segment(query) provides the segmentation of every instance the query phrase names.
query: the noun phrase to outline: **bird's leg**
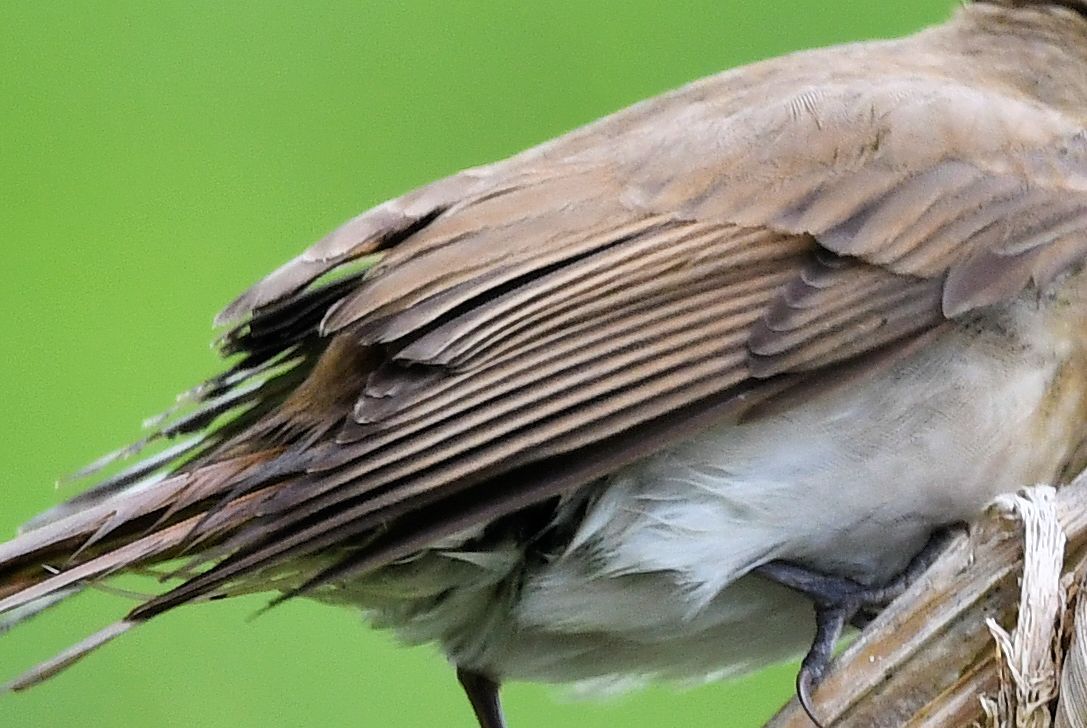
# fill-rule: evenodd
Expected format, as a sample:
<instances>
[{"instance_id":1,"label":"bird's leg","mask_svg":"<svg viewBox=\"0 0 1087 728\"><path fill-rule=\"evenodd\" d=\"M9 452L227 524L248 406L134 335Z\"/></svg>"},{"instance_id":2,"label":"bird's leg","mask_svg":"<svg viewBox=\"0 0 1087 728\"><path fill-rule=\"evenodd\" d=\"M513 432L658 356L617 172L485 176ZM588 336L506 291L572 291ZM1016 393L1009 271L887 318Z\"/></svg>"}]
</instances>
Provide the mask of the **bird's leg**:
<instances>
[{"instance_id":1,"label":"bird's leg","mask_svg":"<svg viewBox=\"0 0 1087 728\"><path fill-rule=\"evenodd\" d=\"M499 683L493 679L483 674L462 668L457 668L457 677L469 700L481 728L507 728L502 712L499 694Z\"/></svg>"},{"instance_id":2,"label":"bird's leg","mask_svg":"<svg viewBox=\"0 0 1087 728\"><path fill-rule=\"evenodd\" d=\"M870 621L872 613L877 611L902 593L935 561L950 539L951 528L938 531L914 558L902 573L884 585L867 586L845 577L823 574L808 568L785 561L773 561L756 568L754 572L803 594L814 601L816 621L816 634L812 645L802 662L796 681L797 696L806 713L816 725L821 725L814 714L811 693L825 675L835 645L847 622L862 627Z\"/></svg>"}]
</instances>

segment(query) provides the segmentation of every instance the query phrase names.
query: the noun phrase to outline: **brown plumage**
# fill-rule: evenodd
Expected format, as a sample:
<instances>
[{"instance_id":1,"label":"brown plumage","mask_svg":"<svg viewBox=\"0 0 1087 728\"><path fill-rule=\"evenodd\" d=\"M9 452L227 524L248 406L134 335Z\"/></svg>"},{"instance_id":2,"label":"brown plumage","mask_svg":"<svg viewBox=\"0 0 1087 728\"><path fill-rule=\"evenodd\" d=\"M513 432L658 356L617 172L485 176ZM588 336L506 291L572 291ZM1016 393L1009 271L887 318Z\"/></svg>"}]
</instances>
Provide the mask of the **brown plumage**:
<instances>
[{"instance_id":1,"label":"brown plumage","mask_svg":"<svg viewBox=\"0 0 1087 728\"><path fill-rule=\"evenodd\" d=\"M197 435L184 446L79 496L0 547L0 612L19 617L61 594L127 569L193 555L181 584L135 608L123 622L12 685L25 688L127 628L191 601L256 590L279 591L279 600L362 579L458 535L473 534L571 494L710 428L779 412L909 358L960 326L993 327L1024 294L1070 296L1077 310L1044 319L1074 330L1068 339L1081 355L1082 302L1077 274L1087 250L1087 5L1026 0L968 5L949 24L901 41L855 45L772 60L693 83L502 162L440 180L360 215L245 292L221 315L223 352L238 357L230 370L192 392L193 413L166 419L152 439ZM1045 464L1038 475L1070 469L1078 432ZM139 489L131 484L161 471L166 479Z\"/></svg>"}]
</instances>

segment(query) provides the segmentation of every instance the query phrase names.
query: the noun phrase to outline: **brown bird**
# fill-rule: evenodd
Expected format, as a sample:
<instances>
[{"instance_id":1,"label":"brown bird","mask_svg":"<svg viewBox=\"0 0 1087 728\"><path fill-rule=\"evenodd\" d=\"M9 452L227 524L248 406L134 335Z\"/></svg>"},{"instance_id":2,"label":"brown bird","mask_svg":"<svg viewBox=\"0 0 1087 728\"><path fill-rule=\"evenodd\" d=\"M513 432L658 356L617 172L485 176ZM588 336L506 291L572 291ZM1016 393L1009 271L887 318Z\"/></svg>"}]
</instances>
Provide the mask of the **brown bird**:
<instances>
[{"instance_id":1,"label":"brown bird","mask_svg":"<svg viewBox=\"0 0 1087 728\"><path fill-rule=\"evenodd\" d=\"M257 591L351 606L411 643L436 642L455 666L483 728L503 726L497 691L503 679L603 685L739 674L810 648L798 681L806 701L843 626L884 603L925 561L931 536L949 524L970 520L994 495L1028 483L1065 481L1084 465L1087 369L1087 1L977 0L946 24L908 38L800 53L723 73L645 102L507 160L437 181L357 216L247 291L220 316L230 369L190 392L193 410L167 417L147 440L178 439L179 443L40 516L0 551L0 631L109 576L187 557L169 572L179 581L112 625L8 685L16 691L40 682L107 641L178 606Z\"/></svg>"}]
</instances>

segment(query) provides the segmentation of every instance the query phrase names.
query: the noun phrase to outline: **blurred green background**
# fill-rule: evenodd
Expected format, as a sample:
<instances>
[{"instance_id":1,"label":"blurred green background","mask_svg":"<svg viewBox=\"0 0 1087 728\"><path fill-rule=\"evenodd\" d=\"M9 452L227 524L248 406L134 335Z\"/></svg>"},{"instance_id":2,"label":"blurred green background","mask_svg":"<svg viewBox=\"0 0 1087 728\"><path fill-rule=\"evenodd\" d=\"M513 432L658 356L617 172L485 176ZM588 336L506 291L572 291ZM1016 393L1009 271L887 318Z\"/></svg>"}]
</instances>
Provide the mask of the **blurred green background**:
<instances>
[{"instance_id":1,"label":"blurred green background","mask_svg":"<svg viewBox=\"0 0 1087 728\"><path fill-rule=\"evenodd\" d=\"M501 3L497 2L20 2L0 1L0 336L4 365L0 382L0 534L11 535L16 525L61 497L50 488L54 478L133 438L140 421L217 367L208 346L210 316L240 289L355 212L460 168L500 158L634 101L726 67L804 47L903 34L947 17L952 0L914 0L910 3L846 0ZM39 690L0 699L0 724L25 728L81 726L474 726L450 670L431 649L398 649L387 635L368 631L352 613L297 601L247 624L261 599L183 609L124 638ZM759 725L791 692L793 666L784 666L742 681L679 693L663 688L602 703L571 703L553 689L512 684L505 695L513 728L573 726ZM113 619L130 605L117 598L94 593L0 640L0 679L11 675Z\"/></svg>"}]
</instances>

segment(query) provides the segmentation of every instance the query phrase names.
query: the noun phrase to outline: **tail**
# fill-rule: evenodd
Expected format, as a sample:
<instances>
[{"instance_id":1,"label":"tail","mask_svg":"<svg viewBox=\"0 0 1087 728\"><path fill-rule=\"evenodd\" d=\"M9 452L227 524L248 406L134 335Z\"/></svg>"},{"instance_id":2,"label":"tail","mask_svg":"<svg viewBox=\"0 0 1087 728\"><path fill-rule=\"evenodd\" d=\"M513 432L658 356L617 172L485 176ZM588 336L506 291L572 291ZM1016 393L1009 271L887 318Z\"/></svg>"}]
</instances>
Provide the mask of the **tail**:
<instances>
[{"instance_id":1,"label":"tail","mask_svg":"<svg viewBox=\"0 0 1087 728\"><path fill-rule=\"evenodd\" d=\"M178 407L150 422L151 433L134 445L97 461L76 476L90 477L119 461L136 457L149 445L165 442L171 445L32 520L13 540L0 544L0 636L51 607L120 573L166 568L162 583L173 577L185 581L213 566L230 552L231 539L259 517L260 504L300 476L300 454L342 422L343 412L329 402L344 384L339 373L321 365L322 361L350 359L364 371L363 353L318 335L320 316L353 279L298 295L290 304L259 313L229 333L219 342L227 355L238 355L234 367L180 397ZM124 617L5 685L0 692L23 690L46 680L101 646L152 617L136 608ZM283 586L267 575L251 574L245 579L225 586L192 602ZM314 392L320 392L321 402L313 403ZM189 562L170 564L183 557Z\"/></svg>"},{"instance_id":2,"label":"tail","mask_svg":"<svg viewBox=\"0 0 1087 728\"><path fill-rule=\"evenodd\" d=\"M196 563L213 558L215 548L222 545L231 533L245 527L245 521L234 518L261 493L221 502L246 474L256 472L276 458L273 452L234 457L170 477L133 491L121 491L93 505L38 525L0 547L0 635L64 600L119 573L149 569L188 554ZM43 681L144 620L129 615L6 685L5 690L22 690ZM274 484L262 490L275 490Z\"/></svg>"}]
</instances>

